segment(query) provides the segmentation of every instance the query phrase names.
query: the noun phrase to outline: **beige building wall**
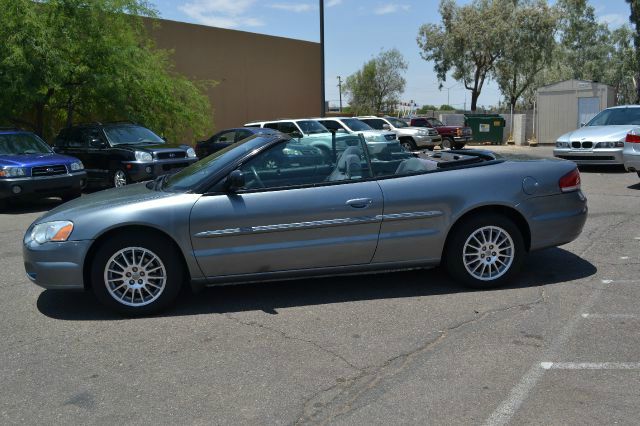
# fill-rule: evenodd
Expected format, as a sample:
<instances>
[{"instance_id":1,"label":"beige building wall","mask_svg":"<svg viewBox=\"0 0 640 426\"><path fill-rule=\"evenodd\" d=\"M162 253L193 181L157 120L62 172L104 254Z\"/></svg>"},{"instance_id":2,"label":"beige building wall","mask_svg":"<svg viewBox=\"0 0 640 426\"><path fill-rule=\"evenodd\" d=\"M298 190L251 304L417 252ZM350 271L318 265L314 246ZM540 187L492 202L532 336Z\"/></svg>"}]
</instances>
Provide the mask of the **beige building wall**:
<instances>
[{"instance_id":1,"label":"beige building wall","mask_svg":"<svg viewBox=\"0 0 640 426\"><path fill-rule=\"evenodd\" d=\"M157 20L159 26L153 26L151 32L159 48L174 50L173 59L176 71L189 78L218 81L218 85L208 91L213 109L213 118L216 131L226 128L240 126L249 121L293 117L319 116L321 107L320 76L320 47L319 43L276 37L165 20Z\"/></svg>"}]
</instances>

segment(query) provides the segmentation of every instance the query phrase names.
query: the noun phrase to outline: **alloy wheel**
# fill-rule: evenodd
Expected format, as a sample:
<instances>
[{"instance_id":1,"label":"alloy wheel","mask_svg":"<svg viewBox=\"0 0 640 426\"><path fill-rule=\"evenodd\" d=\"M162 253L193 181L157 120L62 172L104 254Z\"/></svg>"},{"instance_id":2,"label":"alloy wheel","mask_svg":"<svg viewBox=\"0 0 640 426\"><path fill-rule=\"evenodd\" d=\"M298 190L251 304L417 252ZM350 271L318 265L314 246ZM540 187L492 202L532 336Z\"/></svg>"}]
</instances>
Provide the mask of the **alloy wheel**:
<instances>
[{"instance_id":1,"label":"alloy wheel","mask_svg":"<svg viewBox=\"0 0 640 426\"><path fill-rule=\"evenodd\" d=\"M116 170L114 174L114 187L118 188L121 187L125 186L127 183L127 178L125 172L121 170Z\"/></svg>"},{"instance_id":2,"label":"alloy wheel","mask_svg":"<svg viewBox=\"0 0 640 426\"><path fill-rule=\"evenodd\" d=\"M515 246L513 240L507 231L502 228L495 226L485 226L473 232L467 239L464 245L462 254L464 266L469 274L474 278L483 281L491 281L497 279L506 273L512 265L515 254Z\"/></svg>"},{"instance_id":3,"label":"alloy wheel","mask_svg":"<svg viewBox=\"0 0 640 426\"><path fill-rule=\"evenodd\" d=\"M166 269L159 256L147 249L139 247L128 247L118 251L107 261L104 272L104 282L110 296L118 302L127 306L138 307L150 304L159 298L165 288L167 277Z\"/></svg>"}]
</instances>

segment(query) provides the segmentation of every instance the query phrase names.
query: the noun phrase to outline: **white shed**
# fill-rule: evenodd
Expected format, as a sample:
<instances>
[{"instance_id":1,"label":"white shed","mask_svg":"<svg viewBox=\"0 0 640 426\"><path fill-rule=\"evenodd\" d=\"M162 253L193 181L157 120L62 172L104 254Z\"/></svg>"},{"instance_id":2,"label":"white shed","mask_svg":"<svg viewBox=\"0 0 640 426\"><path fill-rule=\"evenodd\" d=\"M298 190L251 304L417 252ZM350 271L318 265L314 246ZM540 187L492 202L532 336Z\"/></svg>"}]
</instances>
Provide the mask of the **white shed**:
<instances>
[{"instance_id":1,"label":"white shed","mask_svg":"<svg viewBox=\"0 0 640 426\"><path fill-rule=\"evenodd\" d=\"M557 138L563 134L576 129L580 127L581 123L586 123L598 113L604 109L616 105L616 93L614 88L608 85L596 82L580 80L568 80L541 87L537 91L537 105L536 138L540 144L552 144L556 142Z\"/></svg>"}]
</instances>

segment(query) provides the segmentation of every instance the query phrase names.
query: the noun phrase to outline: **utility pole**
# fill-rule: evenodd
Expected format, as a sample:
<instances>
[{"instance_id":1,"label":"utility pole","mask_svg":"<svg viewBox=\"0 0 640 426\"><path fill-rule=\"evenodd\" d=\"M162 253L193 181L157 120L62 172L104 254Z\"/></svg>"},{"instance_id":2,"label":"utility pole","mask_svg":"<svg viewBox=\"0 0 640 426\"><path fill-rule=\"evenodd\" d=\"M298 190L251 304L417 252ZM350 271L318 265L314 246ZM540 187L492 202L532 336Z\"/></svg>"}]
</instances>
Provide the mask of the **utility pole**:
<instances>
[{"instance_id":1,"label":"utility pole","mask_svg":"<svg viewBox=\"0 0 640 426\"><path fill-rule=\"evenodd\" d=\"M325 117L325 63L324 40L324 0L319 0L320 20L320 37L321 59L321 117Z\"/></svg>"},{"instance_id":2,"label":"utility pole","mask_svg":"<svg viewBox=\"0 0 640 426\"><path fill-rule=\"evenodd\" d=\"M339 95L339 112L342 112L342 85L341 76L338 76L337 79L338 79Z\"/></svg>"}]
</instances>

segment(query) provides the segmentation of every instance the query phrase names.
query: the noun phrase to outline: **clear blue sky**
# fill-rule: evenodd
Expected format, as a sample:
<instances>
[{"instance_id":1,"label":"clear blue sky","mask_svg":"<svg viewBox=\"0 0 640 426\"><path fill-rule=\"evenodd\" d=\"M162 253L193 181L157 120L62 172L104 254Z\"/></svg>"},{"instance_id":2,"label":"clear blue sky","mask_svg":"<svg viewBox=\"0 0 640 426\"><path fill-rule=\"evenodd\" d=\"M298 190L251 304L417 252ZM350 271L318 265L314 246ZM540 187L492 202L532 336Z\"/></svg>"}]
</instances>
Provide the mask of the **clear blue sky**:
<instances>
[{"instance_id":1,"label":"clear blue sky","mask_svg":"<svg viewBox=\"0 0 640 426\"><path fill-rule=\"evenodd\" d=\"M379 53L380 49L399 48L409 63L409 68L405 76L407 81L404 101L415 100L419 105L428 104L440 105L446 103L449 95L450 103L461 108L466 100L468 106L470 97L462 87L453 80L448 80L445 84L450 90L438 90L438 83L431 64L421 59L416 41L417 32L421 24L440 21L438 10L439 0L325 0L326 99L336 104L338 99L337 76L345 77L359 69L363 63ZM314 41L319 41L318 0L154 0L155 5L163 18L272 35ZM628 21L629 7L624 0L591 0L599 19L616 27ZM494 83L489 83L483 91L479 100L479 105L496 105L501 96Z\"/></svg>"}]
</instances>

